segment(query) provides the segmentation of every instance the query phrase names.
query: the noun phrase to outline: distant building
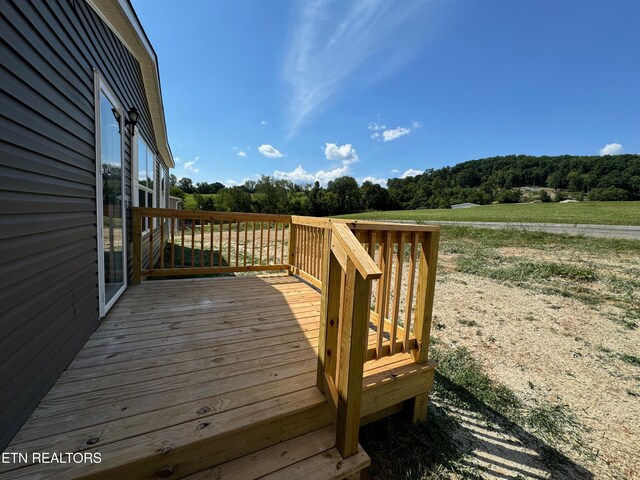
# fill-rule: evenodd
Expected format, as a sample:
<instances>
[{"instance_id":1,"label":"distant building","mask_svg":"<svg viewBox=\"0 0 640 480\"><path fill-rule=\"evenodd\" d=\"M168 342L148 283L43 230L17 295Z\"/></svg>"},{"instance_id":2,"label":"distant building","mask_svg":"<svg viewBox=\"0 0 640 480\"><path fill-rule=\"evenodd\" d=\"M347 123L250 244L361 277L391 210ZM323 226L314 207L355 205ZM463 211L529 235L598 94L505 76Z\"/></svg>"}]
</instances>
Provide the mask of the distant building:
<instances>
[{"instance_id":1,"label":"distant building","mask_svg":"<svg viewBox=\"0 0 640 480\"><path fill-rule=\"evenodd\" d=\"M181 198L172 196L169 196L169 208L172 209L182 209L183 207L183 202Z\"/></svg>"},{"instance_id":2,"label":"distant building","mask_svg":"<svg viewBox=\"0 0 640 480\"><path fill-rule=\"evenodd\" d=\"M460 204L456 204L451 206L452 209L455 209L468 208L480 206L479 204L471 203L462 203Z\"/></svg>"}]
</instances>

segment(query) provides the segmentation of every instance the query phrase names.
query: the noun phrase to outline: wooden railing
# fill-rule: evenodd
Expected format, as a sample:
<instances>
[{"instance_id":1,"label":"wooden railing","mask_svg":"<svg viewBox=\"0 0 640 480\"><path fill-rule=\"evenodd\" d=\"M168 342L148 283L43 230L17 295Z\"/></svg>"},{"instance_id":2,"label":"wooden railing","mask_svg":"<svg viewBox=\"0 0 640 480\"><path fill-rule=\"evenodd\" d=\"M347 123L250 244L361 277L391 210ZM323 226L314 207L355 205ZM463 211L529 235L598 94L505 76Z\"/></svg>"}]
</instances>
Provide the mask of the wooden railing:
<instances>
[{"instance_id":1,"label":"wooden railing","mask_svg":"<svg viewBox=\"0 0 640 480\"><path fill-rule=\"evenodd\" d=\"M144 208L133 208L133 259L134 263L133 283L139 283L143 276L160 277L251 271L289 270L289 246L290 216L213 212ZM143 233L142 225L157 225Z\"/></svg>"},{"instance_id":2,"label":"wooden railing","mask_svg":"<svg viewBox=\"0 0 640 480\"><path fill-rule=\"evenodd\" d=\"M323 255L322 248L325 237L329 235L327 231L330 224L330 220L326 219L310 217L294 216L291 223L292 238L294 238L296 247L292 252L290 259L291 272L303 278L319 288L322 288L322 283Z\"/></svg>"},{"instance_id":3,"label":"wooden railing","mask_svg":"<svg viewBox=\"0 0 640 480\"><path fill-rule=\"evenodd\" d=\"M133 208L133 283L139 283L144 275L153 277L252 271L282 270L299 276L321 290L321 310L317 378L317 386L326 396L336 415L336 446L344 458L354 454L357 449L364 362L399 353L411 353L416 363L427 363L439 237L439 227L329 219L297 216L208 212L160 209ZM425 419L428 393L413 398L413 419ZM152 229L142 233L143 225L156 225Z\"/></svg>"},{"instance_id":4,"label":"wooden railing","mask_svg":"<svg viewBox=\"0 0 640 480\"><path fill-rule=\"evenodd\" d=\"M379 358L401 352L412 352L416 361L422 363L427 360L439 238L439 227L357 222L350 225L355 235L375 261L382 272L381 278L373 283L372 324L367 359Z\"/></svg>"}]
</instances>

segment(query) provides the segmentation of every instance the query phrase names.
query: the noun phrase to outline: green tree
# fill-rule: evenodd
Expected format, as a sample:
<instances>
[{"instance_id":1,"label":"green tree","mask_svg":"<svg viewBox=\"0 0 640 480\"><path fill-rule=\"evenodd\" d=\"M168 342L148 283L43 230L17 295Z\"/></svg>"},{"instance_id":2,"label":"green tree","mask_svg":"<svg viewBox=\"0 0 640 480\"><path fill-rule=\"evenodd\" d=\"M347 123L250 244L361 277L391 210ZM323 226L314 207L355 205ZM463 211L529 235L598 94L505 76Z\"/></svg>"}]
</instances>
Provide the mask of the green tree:
<instances>
[{"instance_id":1,"label":"green tree","mask_svg":"<svg viewBox=\"0 0 640 480\"><path fill-rule=\"evenodd\" d=\"M361 192L356 180L352 177L348 176L343 176L329 182L327 188L327 192L331 193L336 196L338 213L355 213L363 210L363 202Z\"/></svg>"},{"instance_id":2,"label":"green tree","mask_svg":"<svg viewBox=\"0 0 640 480\"><path fill-rule=\"evenodd\" d=\"M361 187L361 191L365 210L386 210L389 205L389 192L378 184L375 184L369 181L364 181Z\"/></svg>"},{"instance_id":3,"label":"green tree","mask_svg":"<svg viewBox=\"0 0 640 480\"><path fill-rule=\"evenodd\" d=\"M178 181L178 185L182 191L188 194L192 194L195 193L195 188L191 179L186 177L183 177Z\"/></svg>"},{"instance_id":4,"label":"green tree","mask_svg":"<svg viewBox=\"0 0 640 480\"><path fill-rule=\"evenodd\" d=\"M239 186L227 188L221 190L218 194L218 203L221 210L231 212L243 212L247 213L252 211L252 200L251 195Z\"/></svg>"}]
</instances>

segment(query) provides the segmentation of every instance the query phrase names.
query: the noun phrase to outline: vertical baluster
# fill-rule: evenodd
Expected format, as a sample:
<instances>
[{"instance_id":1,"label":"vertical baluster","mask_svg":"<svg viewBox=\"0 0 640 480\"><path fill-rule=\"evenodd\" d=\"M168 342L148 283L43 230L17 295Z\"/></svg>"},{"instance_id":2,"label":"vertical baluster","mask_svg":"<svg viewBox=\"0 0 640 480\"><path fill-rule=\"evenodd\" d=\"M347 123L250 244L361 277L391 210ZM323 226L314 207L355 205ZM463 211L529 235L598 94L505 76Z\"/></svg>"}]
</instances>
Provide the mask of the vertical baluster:
<instances>
[{"instance_id":1,"label":"vertical baluster","mask_svg":"<svg viewBox=\"0 0 640 480\"><path fill-rule=\"evenodd\" d=\"M410 337L413 294L416 262L416 255L418 239L418 233L413 231L411 241L411 248L409 264L407 295L407 301L405 314L404 327L403 352L408 352L408 345Z\"/></svg>"},{"instance_id":2,"label":"vertical baluster","mask_svg":"<svg viewBox=\"0 0 640 480\"><path fill-rule=\"evenodd\" d=\"M313 272L313 277L319 278L319 275L316 269L317 259L319 258L318 249L318 233L316 227L311 227L313 252L312 259L312 266L311 268Z\"/></svg>"},{"instance_id":3,"label":"vertical baluster","mask_svg":"<svg viewBox=\"0 0 640 480\"><path fill-rule=\"evenodd\" d=\"M270 255L270 245L271 227L271 223L269 220L267 230L266 255L266 265L269 265Z\"/></svg>"},{"instance_id":4,"label":"vertical baluster","mask_svg":"<svg viewBox=\"0 0 640 480\"><path fill-rule=\"evenodd\" d=\"M232 226L232 222L230 219L228 222L228 227L227 248L227 266L231 266L232 264L231 244Z\"/></svg>"},{"instance_id":5,"label":"vertical baluster","mask_svg":"<svg viewBox=\"0 0 640 480\"><path fill-rule=\"evenodd\" d=\"M185 264L185 218L181 218L180 220L181 230L181 268L184 268Z\"/></svg>"},{"instance_id":6,"label":"vertical baluster","mask_svg":"<svg viewBox=\"0 0 640 480\"><path fill-rule=\"evenodd\" d=\"M282 222L282 229L281 248L281 264L285 264L284 250L285 242L285 222Z\"/></svg>"},{"instance_id":7,"label":"vertical baluster","mask_svg":"<svg viewBox=\"0 0 640 480\"><path fill-rule=\"evenodd\" d=\"M149 238L149 266L150 271L153 271L154 267L153 243L154 233L153 222L153 218L151 215L149 218L149 233L150 231Z\"/></svg>"},{"instance_id":8,"label":"vertical baluster","mask_svg":"<svg viewBox=\"0 0 640 480\"><path fill-rule=\"evenodd\" d=\"M195 252L195 227L196 221L195 219L191 219L191 268L194 268Z\"/></svg>"},{"instance_id":9,"label":"vertical baluster","mask_svg":"<svg viewBox=\"0 0 640 480\"><path fill-rule=\"evenodd\" d=\"M240 222L238 219L236 222L236 237L235 247L236 249L235 262L236 268L239 264L239 260L240 240Z\"/></svg>"},{"instance_id":10,"label":"vertical baluster","mask_svg":"<svg viewBox=\"0 0 640 480\"><path fill-rule=\"evenodd\" d=\"M278 222L274 222L273 229L274 227L274 233L273 254L273 264L276 265L278 264L278 240L279 236L278 227Z\"/></svg>"},{"instance_id":11,"label":"vertical baluster","mask_svg":"<svg viewBox=\"0 0 640 480\"><path fill-rule=\"evenodd\" d=\"M252 253L251 266L255 265L255 252L256 232L256 225L255 219L252 223L252 231L253 229L252 238Z\"/></svg>"},{"instance_id":12,"label":"vertical baluster","mask_svg":"<svg viewBox=\"0 0 640 480\"><path fill-rule=\"evenodd\" d=\"M259 254L259 265L262 265L263 253L263 237L264 229L263 222L259 222L260 224L260 235Z\"/></svg>"},{"instance_id":13,"label":"vertical baluster","mask_svg":"<svg viewBox=\"0 0 640 480\"><path fill-rule=\"evenodd\" d=\"M164 223L165 219L161 215L160 220L160 269L163 270L164 268L164 255L165 247L164 236L165 238L164 229Z\"/></svg>"},{"instance_id":14,"label":"vertical baluster","mask_svg":"<svg viewBox=\"0 0 640 480\"><path fill-rule=\"evenodd\" d=\"M220 219L219 224L219 246L218 253L219 257L218 262L219 266L222 266L223 250L223 229L224 221Z\"/></svg>"},{"instance_id":15,"label":"vertical baluster","mask_svg":"<svg viewBox=\"0 0 640 480\"><path fill-rule=\"evenodd\" d=\"M248 221L244 221L244 232L243 253L243 265L246 266L247 264L247 247L248 227Z\"/></svg>"},{"instance_id":16,"label":"vertical baluster","mask_svg":"<svg viewBox=\"0 0 640 480\"><path fill-rule=\"evenodd\" d=\"M175 268L175 235L176 221L177 220L172 217L170 218L171 226L171 268Z\"/></svg>"},{"instance_id":17,"label":"vertical baluster","mask_svg":"<svg viewBox=\"0 0 640 480\"><path fill-rule=\"evenodd\" d=\"M200 265L199 265L201 268L204 267L204 222L201 218L199 221L200 227Z\"/></svg>"},{"instance_id":18,"label":"vertical baluster","mask_svg":"<svg viewBox=\"0 0 640 480\"><path fill-rule=\"evenodd\" d=\"M303 234L304 238L304 254L303 258L304 258L303 270L308 273L309 271L309 228L308 226L304 226Z\"/></svg>"},{"instance_id":19,"label":"vertical baluster","mask_svg":"<svg viewBox=\"0 0 640 480\"><path fill-rule=\"evenodd\" d=\"M213 255L214 257L214 223L213 218L210 218L209 220L210 234L209 238L210 242L210 253L209 266L212 267L214 266Z\"/></svg>"},{"instance_id":20,"label":"vertical baluster","mask_svg":"<svg viewBox=\"0 0 640 480\"><path fill-rule=\"evenodd\" d=\"M380 245L379 267L382 272L382 277L378 281L378 288L376 298L376 312L378 316L376 351L376 358L382 357L382 345L384 334L385 299L387 292L385 289L386 279L388 275L389 266L388 263L388 251L390 240L390 232L382 232L381 234L384 240Z\"/></svg>"},{"instance_id":21,"label":"vertical baluster","mask_svg":"<svg viewBox=\"0 0 640 480\"><path fill-rule=\"evenodd\" d=\"M394 303L393 307L391 337L390 353L392 356L395 352L399 319L399 309L401 293L402 275L404 256L404 232L400 231L398 233L399 238L396 256L396 266L394 292Z\"/></svg>"}]
</instances>

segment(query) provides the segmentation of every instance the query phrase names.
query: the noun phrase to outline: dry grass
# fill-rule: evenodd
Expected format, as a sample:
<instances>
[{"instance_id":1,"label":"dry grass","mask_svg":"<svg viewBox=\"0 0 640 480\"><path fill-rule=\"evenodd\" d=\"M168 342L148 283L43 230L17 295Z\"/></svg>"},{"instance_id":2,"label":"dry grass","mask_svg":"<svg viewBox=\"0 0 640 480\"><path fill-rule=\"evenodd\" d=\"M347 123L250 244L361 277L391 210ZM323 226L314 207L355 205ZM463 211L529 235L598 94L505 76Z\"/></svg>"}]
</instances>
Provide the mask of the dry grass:
<instances>
[{"instance_id":1,"label":"dry grass","mask_svg":"<svg viewBox=\"0 0 640 480\"><path fill-rule=\"evenodd\" d=\"M640 266L640 243L565 237L521 232L473 231L465 229L443 229L436 296L433 336L442 351L453 351L462 347L477 361L479 367L491 380L513 392L524 415L510 416L518 426L558 450L599 478L639 478L640 458L636 448L640 433L640 372L638 349L640 342L640 285L638 278ZM566 427L558 436L546 427L555 423Z\"/></svg>"}]
</instances>

